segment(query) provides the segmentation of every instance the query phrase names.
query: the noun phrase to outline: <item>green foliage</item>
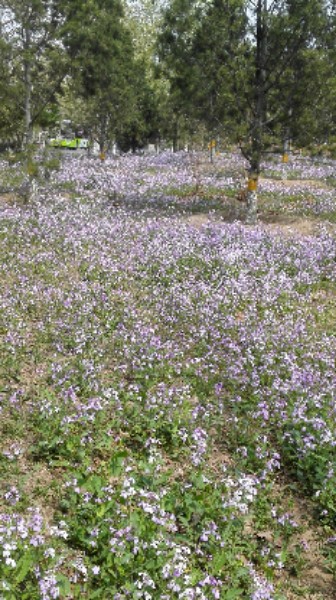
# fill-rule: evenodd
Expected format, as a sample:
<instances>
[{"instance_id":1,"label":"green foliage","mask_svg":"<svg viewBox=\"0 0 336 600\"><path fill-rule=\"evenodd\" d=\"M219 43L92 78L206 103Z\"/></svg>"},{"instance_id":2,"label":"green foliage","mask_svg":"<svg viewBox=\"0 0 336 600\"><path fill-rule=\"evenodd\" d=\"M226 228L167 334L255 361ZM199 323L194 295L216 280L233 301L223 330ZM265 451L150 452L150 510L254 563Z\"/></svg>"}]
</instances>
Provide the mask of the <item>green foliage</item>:
<instances>
[{"instance_id":1,"label":"green foliage","mask_svg":"<svg viewBox=\"0 0 336 600\"><path fill-rule=\"evenodd\" d=\"M20 125L23 115L22 105L20 107L20 96L21 90L18 80L12 74L13 49L8 41L1 37L0 44L0 95L1 99L0 108L0 140L4 145L10 141L17 143L16 137L20 129Z\"/></svg>"},{"instance_id":2,"label":"green foliage","mask_svg":"<svg viewBox=\"0 0 336 600\"><path fill-rule=\"evenodd\" d=\"M35 124L45 124L46 120L47 110L53 103L55 94L66 73L64 59L64 53L58 41L58 28L60 16L57 6L57 2L53 0L33 0L23 3L17 0L9 0L2 3L7 20L3 29L7 46L10 50L10 67L6 74L7 97L13 102L7 114L6 136L14 135L28 144L32 141L32 131Z\"/></svg>"},{"instance_id":3,"label":"green foliage","mask_svg":"<svg viewBox=\"0 0 336 600\"><path fill-rule=\"evenodd\" d=\"M84 102L84 113L82 112L82 123L99 144L101 149L108 147L116 136L124 149L140 147L151 136L155 109L152 99L152 94L142 62L135 59L131 35L125 23L122 4L117 0L86 3L74 2L66 6L66 18L62 30L62 38L71 61L72 89L76 90L74 97L82 98Z\"/></svg>"},{"instance_id":4,"label":"green foliage","mask_svg":"<svg viewBox=\"0 0 336 600\"><path fill-rule=\"evenodd\" d=\"M253 15L248 2L215 0L202 7L198 3L175 0L166 9L158 42L158 48L163 76L169 81L168 103L172 111L167 113L170 120L170 137L181 135L185 127L189 132L195 129L195 123L205 123L210 137L223 132L231 139L239 142L254 171L259 173L262 154L269 148L290 139L301 145L318 140L325 141L333 132L335 105L335 88L332 53L328 40L334 26L329 9L319 0L304 2L258 3Z\"/></svg>"}]
</instances>

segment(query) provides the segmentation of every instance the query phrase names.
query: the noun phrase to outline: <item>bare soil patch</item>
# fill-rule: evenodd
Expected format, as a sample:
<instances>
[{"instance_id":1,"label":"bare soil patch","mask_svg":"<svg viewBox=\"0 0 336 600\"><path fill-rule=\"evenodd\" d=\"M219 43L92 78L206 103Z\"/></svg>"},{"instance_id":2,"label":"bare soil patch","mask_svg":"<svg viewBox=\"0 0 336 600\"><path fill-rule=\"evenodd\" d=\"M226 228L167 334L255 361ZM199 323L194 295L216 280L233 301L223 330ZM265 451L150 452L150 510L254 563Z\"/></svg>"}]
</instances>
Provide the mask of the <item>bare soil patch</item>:
<instances>
[{"instance_id":1,"label":"bare soil patch","mask_svg":"<svg viewBox=\"0 0 336 600\"><path fill-rule=\"evenodd\" d=\"M322 223L319 219L307 218L275 213L267 216L260 216L259 224L265 227L267 230L280 233L286 237L299 236L315 236L320 232ZM226 220L211 218L207 214L199 213L185 218L184 221L196 229L201 229L202 227L211 223L223 224L223 222L231 221L231 219ZM323 229L328 231L330 233L336 233L336 224L332 223L323 222Z\"/></svg>"},{"instance_id":2,"label":"bare soil patch","mask_svg":"<svg viewBox=\"0 0 336 600\"><path fill-rule=\"evenodd\" d=\"M269 182L271 181L273 185L281 187L283 186L291 189L294 188L311 187L321 189L327 189L330 187L326 182L319 180L311 179L313 180L303 179L280 179L264 178L260 178L259 182Z\"/></svg>"},{"instance_id":3,"label":"bare soil patch","mask_svg":"<svg viewBox=\"0 0 336 600\"><path fill-rule=\"evenodd\" d=\"M198 229L202 228L205 225L209 224L210 220L207 214L199 213L200 214L195 214L190 216L186 218L186 222L190 225Z\"/></svg>"},{"instance_id":4,"label":"bare soil patch","mask_svg":"<svg viewBox=\"0 0 336 600\"><path fill-rule=\"evenodd\" d=\"M308 586L312 591L303 597L305 598L314 598L335 599L335 580L333 574L328 571L325 560L322 555L322 540L324 535L322 529L314 524L314 518L312 508L306 500L301 498L295 498L294 504L290 510L299 526L306 529L302 533L298 533L297 539L292 542L300 542L306 546L305 561L302 571L298 580L300 584Z\"/></svg>"},{"instance_id":5,"label":"bare soil patch","mask_svg":"<svg viewBox=\"0 0 336 600\"><path fill-rule=\"evenodd\" d=\"M302 236L316 236L321 230L321 226L325 230L332 234L336 232L336 224L323 221L316 218L301 217L275 213L261 218L261 221L266 228L272 231L278 231L287 236L299 235Z\"/></svg>"},{"instance_id":6,"label":"bare soil patch","mask_svg":"<svg viewBox=\"0 0 336 600\"><path fill-rule=\"evenodd\" d=\"M3 205L7 205L5 204L11 205L15 203L17 199L17 198L16 194L12 192L7 192L9 193L4 193L0 195L0 206Z\"/></svg>"},{"instance_id":7,"label":"bare soil patch","mask_svg":"<svg viewBox=\"0 0 336 600\"><path fill-rule=\"evenodd\" d=\"M297 235L309 236L316 235L320 227L320 222L314 219L288 216L289 215L271 215L271 216L261 219L266 228L272 231L280 231L286 235L286 236Z\"/></svg>"}]
</instances>

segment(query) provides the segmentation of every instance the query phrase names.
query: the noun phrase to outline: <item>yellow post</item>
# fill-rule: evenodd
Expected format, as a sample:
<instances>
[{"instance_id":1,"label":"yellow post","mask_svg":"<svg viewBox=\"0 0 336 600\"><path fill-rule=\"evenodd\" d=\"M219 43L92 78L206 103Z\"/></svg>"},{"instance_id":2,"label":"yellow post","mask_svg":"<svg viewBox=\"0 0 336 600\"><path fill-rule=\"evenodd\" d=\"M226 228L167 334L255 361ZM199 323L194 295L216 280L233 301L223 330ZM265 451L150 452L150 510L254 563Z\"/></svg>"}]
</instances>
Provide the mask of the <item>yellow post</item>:
<instances>
[{"instance_id":1,"label":"yellow post","mask_svg":"<svg viewBox=\"0 0 336 600\"><path fill-rule=\"evenodd\" d=\"M282 162L284 163L288 163L289 158L288 153L284 153L282 157Z\"/></svg>"}]
</instances>

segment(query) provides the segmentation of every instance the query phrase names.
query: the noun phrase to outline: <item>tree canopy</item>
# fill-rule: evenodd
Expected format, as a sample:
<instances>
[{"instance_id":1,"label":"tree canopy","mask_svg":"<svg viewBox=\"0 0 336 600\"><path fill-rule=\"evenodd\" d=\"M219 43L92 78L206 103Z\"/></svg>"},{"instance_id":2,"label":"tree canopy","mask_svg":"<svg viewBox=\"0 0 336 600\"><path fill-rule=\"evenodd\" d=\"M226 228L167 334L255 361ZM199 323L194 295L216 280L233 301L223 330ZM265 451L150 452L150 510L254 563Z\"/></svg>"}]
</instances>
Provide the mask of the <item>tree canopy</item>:
<instances>
[{"instance_id":1,"label":"tree canopy","mask_svg":"<svg viewBox=\"0 0 336 600\"><path fill-rule=\"evenodd\" d=\"M335 4L321 0L283 0L277 3L266 0L211 0L205 3L194 0L172 0L165 13L162 29L158 39L159 56L162 63L162 73L170 83L169 98L177 115L191 115L206 126L211 138L218 130L238 143L250 165L250 191L255 193L263 153L269 148L282 143L285 153L290 142L303 143L322 142L335 132L335 106L333 100L335 89L333 36L335 32ZM254 203L251 212L256 212Z\"/></svg>"},{"instance_id":2,"label":"tree canopy","mask_svg":"<svg viewBox=\"0 0 336 600\"><path fill-rule=\"evenodd\" d=\"M150 140L162 138L172 142L175 148L201 130L207 132L205 138L221 137L239 144L250 163L252 177L258 176L262 154L267 148L282 145L284 153L289 144L323 143L335 135L335 2L326 0L185 0L156 1L90 0L83 2L76 0L0 0L1 31L0 52L2 59L0 87L1 99L1 136L3 140L14 137L29 142L35 125L48 127L75 112L69 105L81 105L81 124L103 148L117 140L123 149L140 147Z\"/></svg>"}]
</instances>

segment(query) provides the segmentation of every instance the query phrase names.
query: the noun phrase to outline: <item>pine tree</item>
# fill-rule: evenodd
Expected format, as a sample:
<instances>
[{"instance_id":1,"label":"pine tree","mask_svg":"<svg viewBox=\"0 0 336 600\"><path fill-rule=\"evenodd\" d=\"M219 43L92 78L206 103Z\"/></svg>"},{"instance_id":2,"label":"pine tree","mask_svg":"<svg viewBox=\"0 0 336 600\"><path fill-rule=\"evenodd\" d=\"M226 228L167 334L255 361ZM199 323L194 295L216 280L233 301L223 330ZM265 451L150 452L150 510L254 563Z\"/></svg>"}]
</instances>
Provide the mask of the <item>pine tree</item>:
<instances>
[{"instance_id":1,"label":"pine tree","mask_svg":"<svg viewBox=\"0 0 336 600\"><path fill-rule=\"evenodd\" d=\"M160 56L164 66L164 72L170 83L170 99L176 115L192 116L205 124L212 132L217 124L224 126L238 141L242 151L249 163L248 202L248 219L254 223L257 217L257 190L262 158L266 150L282 137L286 152L290 137L302 135L305 119L313 120L313 114L324 122L333 102L330 94L326 94L317 104L314 110L308 107L304 86L311 90L310 81L318 82L322 72L328 71L325 51L322 46L332 39L332 26L326 27L334 13L334 5L323 0L282 0L275 2L268 0L211 0L207 3L199 3L193 0L173 0L166 12L159 40ZM299 74L302 78L301 90L298 94L297 78ZM332 75L329 70L329 89L334 87ZM324 65L319 74L318 63Z\"/></svg>"},{"instance_id":2,"label":"pine tree","mask_svg":"<svg viewBox=\"0 0 336 600\"><path fill-rule=\"evenodd\" d=\"M20 90L16 99L18 108L23 115L22 123L20 127L25 146L29 144L32 140L33 125L37 120L41 112L50 101L65 75L61 58L62 52L60 46L55 44L60 15L53 0L28 0L24 2L20 0L1 0L0 4L1 12L3 37L12 48L12 61L11 86L15 78L17 85L17 89Z\"/></svg>"},{"instance_id":3,"label":"pine tree","mask_svg":"<svg viewBox=\"0 0 336 600\"><path fill-rule=\"evenodd\" d=\"M135 73L135 63L131 37L129 32L124 22L122 3L118 0L91 0L84 3L78 0L73 0L64 5L65 21L62 32L62 39L71 61L71 75L77 87L78 93L86 102L89 125L92 137L99 142L101 153L110 144L117 131L121 129L122 123L128 122L130 114L134 109L135 103L134 98L136 91L134 83Z\"/></svg>"}]
</instances>

